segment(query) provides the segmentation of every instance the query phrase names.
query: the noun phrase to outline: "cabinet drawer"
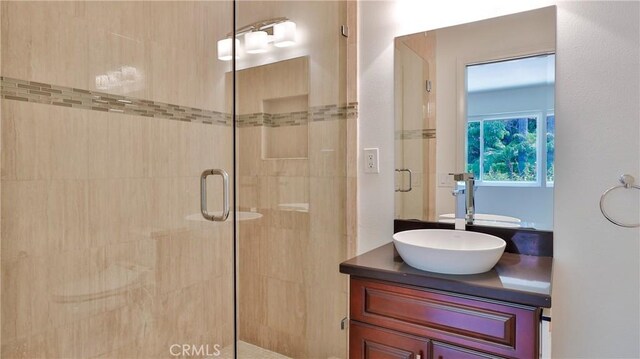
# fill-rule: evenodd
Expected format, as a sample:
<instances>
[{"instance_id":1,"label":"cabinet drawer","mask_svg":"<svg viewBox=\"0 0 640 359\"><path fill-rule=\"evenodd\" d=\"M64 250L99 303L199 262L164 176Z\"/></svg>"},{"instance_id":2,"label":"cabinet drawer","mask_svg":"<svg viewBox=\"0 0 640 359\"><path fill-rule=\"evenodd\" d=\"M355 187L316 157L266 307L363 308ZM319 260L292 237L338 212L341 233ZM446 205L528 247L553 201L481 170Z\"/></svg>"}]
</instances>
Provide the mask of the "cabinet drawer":
<instances>
[{"instance_id":1,"label":"cabinet drawer","mask_svg":"<svg viewBox=\"0 0 640 359\"><path fill-rule=\"evenodd\" d=\"M429 343L428 339L416 337L409 335L392 331L387 329L374 327L366 324L350 321L350 359L428 359Z\"/></svg>"},{"instance_id":2,"label":"cabinet drawer","mask_svg":"<svg viewBox=\"0 0 640 359\"><path fill-rule=\"evenodd\" d=\"M411 287L400 286L385 282L368 280L351 277L351 319L403 332L459 345L507 357L526 358L536 358L538 351L538 327L539 309L479 300L466 297L447 295Z\"/></svg>"},{"instance_id":3,"label":"cabinet drawer","mask_svg":"<svg viewBox=\"0 0 640 359\"><path fill-rule=\"evenodd\" d=\"M432 348L432 359L500 359L502 358L482 353L477 352L470 350L449 345L440 343L433 343Z\"/></svg>"}]
</instances>

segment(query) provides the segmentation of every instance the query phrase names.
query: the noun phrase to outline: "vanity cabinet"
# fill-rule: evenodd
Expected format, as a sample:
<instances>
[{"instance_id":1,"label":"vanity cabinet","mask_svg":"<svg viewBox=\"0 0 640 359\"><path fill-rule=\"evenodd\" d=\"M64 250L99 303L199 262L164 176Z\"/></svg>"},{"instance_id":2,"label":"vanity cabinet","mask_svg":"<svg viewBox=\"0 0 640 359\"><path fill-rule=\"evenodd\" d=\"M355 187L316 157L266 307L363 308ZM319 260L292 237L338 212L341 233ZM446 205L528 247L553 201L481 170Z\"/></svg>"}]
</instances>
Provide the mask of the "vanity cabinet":
<instances>
[{"instance_id":1,"label":"vanity cabinet","mask_svg":"<svg viewBox=\"0 0 640 359\"><path fill-rule=\"evenodd\" d=\"M350 358L380 358L435 359L498 358L538 358L540 308L457 294L383 281L350 276Z\"/></svg>"}]
</instances>

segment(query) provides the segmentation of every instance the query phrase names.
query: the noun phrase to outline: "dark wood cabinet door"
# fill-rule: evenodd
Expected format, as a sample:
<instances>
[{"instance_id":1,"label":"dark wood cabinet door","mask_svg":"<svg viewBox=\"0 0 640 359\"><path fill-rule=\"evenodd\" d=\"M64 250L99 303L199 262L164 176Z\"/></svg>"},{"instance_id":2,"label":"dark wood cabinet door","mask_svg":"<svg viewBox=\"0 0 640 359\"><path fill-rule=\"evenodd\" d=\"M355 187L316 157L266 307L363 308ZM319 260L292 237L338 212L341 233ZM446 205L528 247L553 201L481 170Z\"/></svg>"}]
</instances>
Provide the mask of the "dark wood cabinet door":
<instances>
[{"instance_id":1,"label":"dark wood cabinet door","mask_svg":"<svg viewBox=\"0 0 640 359\"><path fill-rule=\"evenodd\" d=\"M350 321L350 359L428 359L429 351L429 340L424 338L417 337L361 323L354 321Z\"/></svg>"},{"instance_id":2,"label":"dark wood cabinet door","mask_svg":"<svg viewBox=\"0 0 640 359\"><path fill-rule=\"evenodd\" d=\"M533 359L538 357L539 327L540 309L531 307L450 294L380 281L351 277L350 304L350 315L353 320L439 342L449 343L483 353L490 353L508 358Z\"/></svg>"},{"instance_id":3,"label":"dark wood cabinet door","mask_svg":"<svg viewBox=\"0 0 640 359\"><path fill-rule=\"evenodd\" d=\"M438 343L434 342L432 345L432 359L498 359L499 357L477 352L470 350L446 344Z\"/></svg>"}]
</instances>

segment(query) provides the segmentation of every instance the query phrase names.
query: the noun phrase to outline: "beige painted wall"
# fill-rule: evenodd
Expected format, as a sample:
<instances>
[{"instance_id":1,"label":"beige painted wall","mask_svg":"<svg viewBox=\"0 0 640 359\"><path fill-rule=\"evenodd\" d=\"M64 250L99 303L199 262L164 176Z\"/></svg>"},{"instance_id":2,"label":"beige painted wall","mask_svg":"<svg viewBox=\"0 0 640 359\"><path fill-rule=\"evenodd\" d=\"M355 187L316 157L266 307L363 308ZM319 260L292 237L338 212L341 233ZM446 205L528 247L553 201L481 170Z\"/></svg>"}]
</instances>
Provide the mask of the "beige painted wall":
<instances>
[{"instance_id":1,"label":"beige painted wall","mask_svg":"<svg viewBox=\"0 0 640 359\"><path fill-rule=\"evenodd\" d=\"M559 357L640 357L640 230L615 227L602 216L597 204L603 191L616 183L620 173L628 173L640 178L640 57L640 7L638 2L603 2L585 3L571 2L558 4L557 117L566 119L556 125L557 137L561 139L557 144L555 194L554 294L553 354ZM614 213L629 221L640 219L640 196L628 192L613 203ZM598 85L601 91L590 91Z\"/></svg>"}]
</instances>

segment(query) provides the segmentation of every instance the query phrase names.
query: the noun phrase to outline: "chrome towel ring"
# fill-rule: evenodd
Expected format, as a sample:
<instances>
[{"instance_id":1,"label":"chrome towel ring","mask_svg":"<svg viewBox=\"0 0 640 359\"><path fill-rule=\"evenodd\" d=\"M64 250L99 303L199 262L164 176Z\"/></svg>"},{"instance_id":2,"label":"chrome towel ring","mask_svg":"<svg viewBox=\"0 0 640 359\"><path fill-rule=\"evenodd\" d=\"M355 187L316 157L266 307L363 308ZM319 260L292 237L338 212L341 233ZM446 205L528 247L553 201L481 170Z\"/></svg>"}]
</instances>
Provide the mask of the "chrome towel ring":
<instances>
[{"instance_id":1,"label":"chrome towel ring","mask_svg":"<svg viewBox=\"0 0 640 359\"><path fill-rule=\"evenodd\" d=\"M610 217L610 215L605 211L603 202L607 194L614 190L621 188L626 189L635 189L640 190L640 186L634 184L635 178L628 174L624 174L620 176L619 180L621 184L610 188L605 191L602 195L599 203L601 212L607 220L616 225L627 228L635 228L640 227L640 223L628 224L617 221Z\"/></svg>"}]
</instances>

